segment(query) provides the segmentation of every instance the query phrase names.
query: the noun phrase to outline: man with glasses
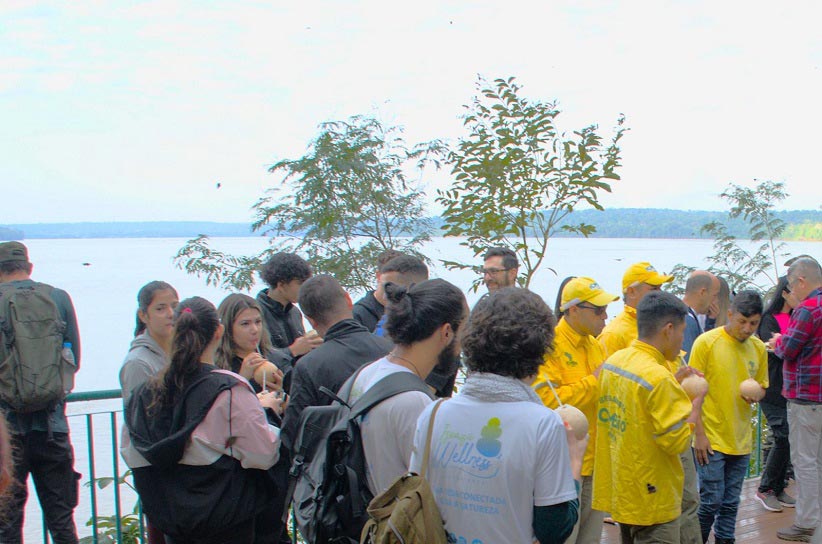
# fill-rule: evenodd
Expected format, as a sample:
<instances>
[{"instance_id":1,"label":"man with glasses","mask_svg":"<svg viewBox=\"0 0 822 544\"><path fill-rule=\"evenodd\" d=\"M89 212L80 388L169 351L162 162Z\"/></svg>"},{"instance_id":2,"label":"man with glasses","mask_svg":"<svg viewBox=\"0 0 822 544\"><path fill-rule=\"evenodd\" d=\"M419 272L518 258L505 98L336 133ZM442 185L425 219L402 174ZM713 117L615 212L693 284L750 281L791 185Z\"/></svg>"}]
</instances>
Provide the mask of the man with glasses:
<instances>
[{"instance_id":1,"label":"man with glasses","mask_svg":"<svg viewBox=\"0 0 822 544\"><path fill-rule=\"evenodd\" d=\"M484 256L484 266L480 271L483 277L483 282L486 286L490 294L501 288L516 286L516 278L518 273L519 263L517 256L511 249L503 247L495 247L488 250Z\"/></svg>"},{"instance_id":2,"label":"man with glasses","mask_svg":"<svg viewBox=\"0 0 822 544\"><path fill-rule=\"evenodd\" d=\"M637 337L637 326L636 309L639 303L646 294L650 292L660 290L662 285L673 281L673 276L661 274L648 262L640 262L631 265L623 275L622 288L624 303L624 310L607 325L598 338L599 342L605 353L606 357L621 349L628 347Z\"/></svg>"},{"instance_id":3,"label":"man with glasses","mask_svg":"<svg viewBox=\"0 0 822 544\"><path fill-rule=\"evenodd\" d=\"M561 317L555 331L554 348L546 354L538 376L532 385L547 407L557 409L560 403L574 405L583 412L588 420L590 437L583 461L579 519L567 542L581 544L600 543L604 513L592 510L593 473L596 419L596 410L598 399L597 379L605 356L595 337L603 330L607 316L607 305L619 299L616 295L605 292L594 279L587 277L577 277L569 281L562 290L560 307Z\"/></svg>"},{"instance_id":4,"label":"man with glasses","mask_svg":"<svg viewBox=\"0 0 822 544\"><path fill-rule=\"evenodd\" d=\"M777 531L778 538L789 541L810 542L822 518L822 415L822 270L818 262L811 258L799 258L790 265L788 272L788 285L795 298L802 302L792 311L787 331L782 335L775 335L769 343L775 354L783 359L783 395L788 401L789 441L798 490L795 520L790 527Z\"/></svg>"}]
</instances>

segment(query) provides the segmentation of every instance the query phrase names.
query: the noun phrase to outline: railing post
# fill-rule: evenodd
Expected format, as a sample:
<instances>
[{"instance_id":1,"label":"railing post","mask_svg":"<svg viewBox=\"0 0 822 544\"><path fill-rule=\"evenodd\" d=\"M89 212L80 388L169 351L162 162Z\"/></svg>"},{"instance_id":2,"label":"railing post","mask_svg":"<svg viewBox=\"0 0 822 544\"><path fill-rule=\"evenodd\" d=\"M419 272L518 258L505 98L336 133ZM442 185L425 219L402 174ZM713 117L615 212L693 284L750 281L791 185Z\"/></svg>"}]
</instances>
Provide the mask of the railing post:
<instances>
[{"instance_id":1,"label":"railing post","mask_svg":"<svg viewBox=\"0 0 822 544\"><path fill-rule=\"evenodd\" d=\"M94 462L94 439L92 414L86 414L87 434L87 439L89 462L90 485L91 507L92 531L92 537L94 544L98 544L97 506L96 499L96 481Z\"/></svg>"},{"instance_id":2,"label":"railing post","mask_svg":"<svg viewBox=\"0 0 822 544\"><path fill-rule=\"evenodd\" d=\"M115 513L117 521L116 528L117 540L118 544L122 543L122 526L121 507L119 483L118 443L117 430L117 411L113 411L111 414L112 452L113 466L115 504Z\"/></svg>"}]
</instances>

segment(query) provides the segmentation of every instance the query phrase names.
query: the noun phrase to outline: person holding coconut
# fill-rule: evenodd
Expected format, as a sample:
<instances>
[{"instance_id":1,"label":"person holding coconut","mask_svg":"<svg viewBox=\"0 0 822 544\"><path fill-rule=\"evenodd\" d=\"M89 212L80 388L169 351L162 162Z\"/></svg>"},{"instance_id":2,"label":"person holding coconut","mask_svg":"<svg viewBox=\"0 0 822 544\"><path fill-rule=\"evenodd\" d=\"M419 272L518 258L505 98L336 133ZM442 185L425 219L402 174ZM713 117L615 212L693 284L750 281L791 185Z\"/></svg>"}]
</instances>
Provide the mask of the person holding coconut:
<instances>
[{"instance_id":1,"label":"person holding coconut","mask_svg":"<svg viewBox=\"0 0 822 544\"><path fill-rule=\"evenodd\" d=\"M673 375L667 362L678 357L684 335L688 307L670 293L656 291L647 294L637 306L638 339L629 346L609 357L599 373L596 441L593 480L593 508L609 512L620 525L621 541L627 543L679 544L684 476L680 454L689 447L693 428L704 400L704 392L690 399L679 382L697 371L689 367L682 367Z\"/></svg>"},{"instance_id":2,"label":"person holding coconut","mask_svg":"<svg viewBox=\"0 0 822 544\"><path fill-rule=\"evenodd\" d=\"M605 292L594 279L587 277L576 277L567 282L562 289L559 309L562 313L556 330L553 348L546 353L533 387L546 406L555 410L561 405L571 405L582 411L588 422L591 438L586 450L581 470L582 478L578 522L567 542L581 544L592 544L600 542L605 513L592 509L593 475L595 435L598 394L597 379L606 355L596 338L604 328L607 317L607 305L619 299L617 295Z\"/></svg>"},{"instance_id":3,"label":"person holding coconut","mask_svg":"<svg viewBox=\"0 0 822 544\"><path fill-rule=\"evenodd\" d=\"M695 433L694 442L700 486L700 504L698 512L703 540L705 543L713 527L716 544L734 543L735 539L735 526L742 485L748 469L750 455L753 446L750 428L751 412L750 405L762 399L768 386L767 352L764 343L753 335L757 331L763 311L763 300L756 291L748 290L737 293L731 304L726 325L702 334L694 342L689 362L691 367L703 372L709 384L709 389Z\"/></svg>"}]
</instances>

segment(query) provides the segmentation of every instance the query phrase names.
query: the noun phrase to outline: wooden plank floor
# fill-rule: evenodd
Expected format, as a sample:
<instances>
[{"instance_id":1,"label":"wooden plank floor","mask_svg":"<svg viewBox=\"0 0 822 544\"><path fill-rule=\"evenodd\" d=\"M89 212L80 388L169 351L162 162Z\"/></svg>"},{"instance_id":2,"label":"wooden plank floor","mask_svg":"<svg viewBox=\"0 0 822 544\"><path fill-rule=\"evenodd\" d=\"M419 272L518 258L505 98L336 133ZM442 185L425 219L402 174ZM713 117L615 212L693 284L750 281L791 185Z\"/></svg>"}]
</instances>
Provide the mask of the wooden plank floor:
<instances>
[{"instance_id":1,"label":"wooden plank floor","mask_svg":"<svg viewBox=\"0 0 822 544\"><path fill-rule=\"evenodd\" d=\"M754 498L759 482L759 478L745 481L737 519L736 543L759 544L774 544L782 541L776 537L777 529L789 526L794 522L794 509L785 507L781 513L770 512L764 509ZM601 542L607 544L616 544L620 543L618 527L605 524ZM793 483L787 492L795 497L795 492ZM713 535L708 542L713 544Z\"/></svg>"}]
</instances>

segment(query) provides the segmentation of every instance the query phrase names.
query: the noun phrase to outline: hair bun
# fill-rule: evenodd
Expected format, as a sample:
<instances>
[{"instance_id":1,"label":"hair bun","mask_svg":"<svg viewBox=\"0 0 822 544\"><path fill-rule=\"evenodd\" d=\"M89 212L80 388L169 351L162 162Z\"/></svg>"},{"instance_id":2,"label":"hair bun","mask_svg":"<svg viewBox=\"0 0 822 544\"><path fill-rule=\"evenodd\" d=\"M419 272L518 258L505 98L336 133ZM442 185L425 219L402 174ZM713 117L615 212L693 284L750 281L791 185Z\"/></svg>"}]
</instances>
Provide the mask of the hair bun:
<instances>
[{"instance_id":1,"label":"hair bun","mask_svg":"<svg viewBox=\"0 0 822 544\"><path fill-rule=\"evenodd\" d=\"M388 301L394 303L399 303L407 294L410 287L406 287L401 285L396 284L392 282L387 282L389 283L384 284L384 290Z\"/></svg>"}]
</instances>

